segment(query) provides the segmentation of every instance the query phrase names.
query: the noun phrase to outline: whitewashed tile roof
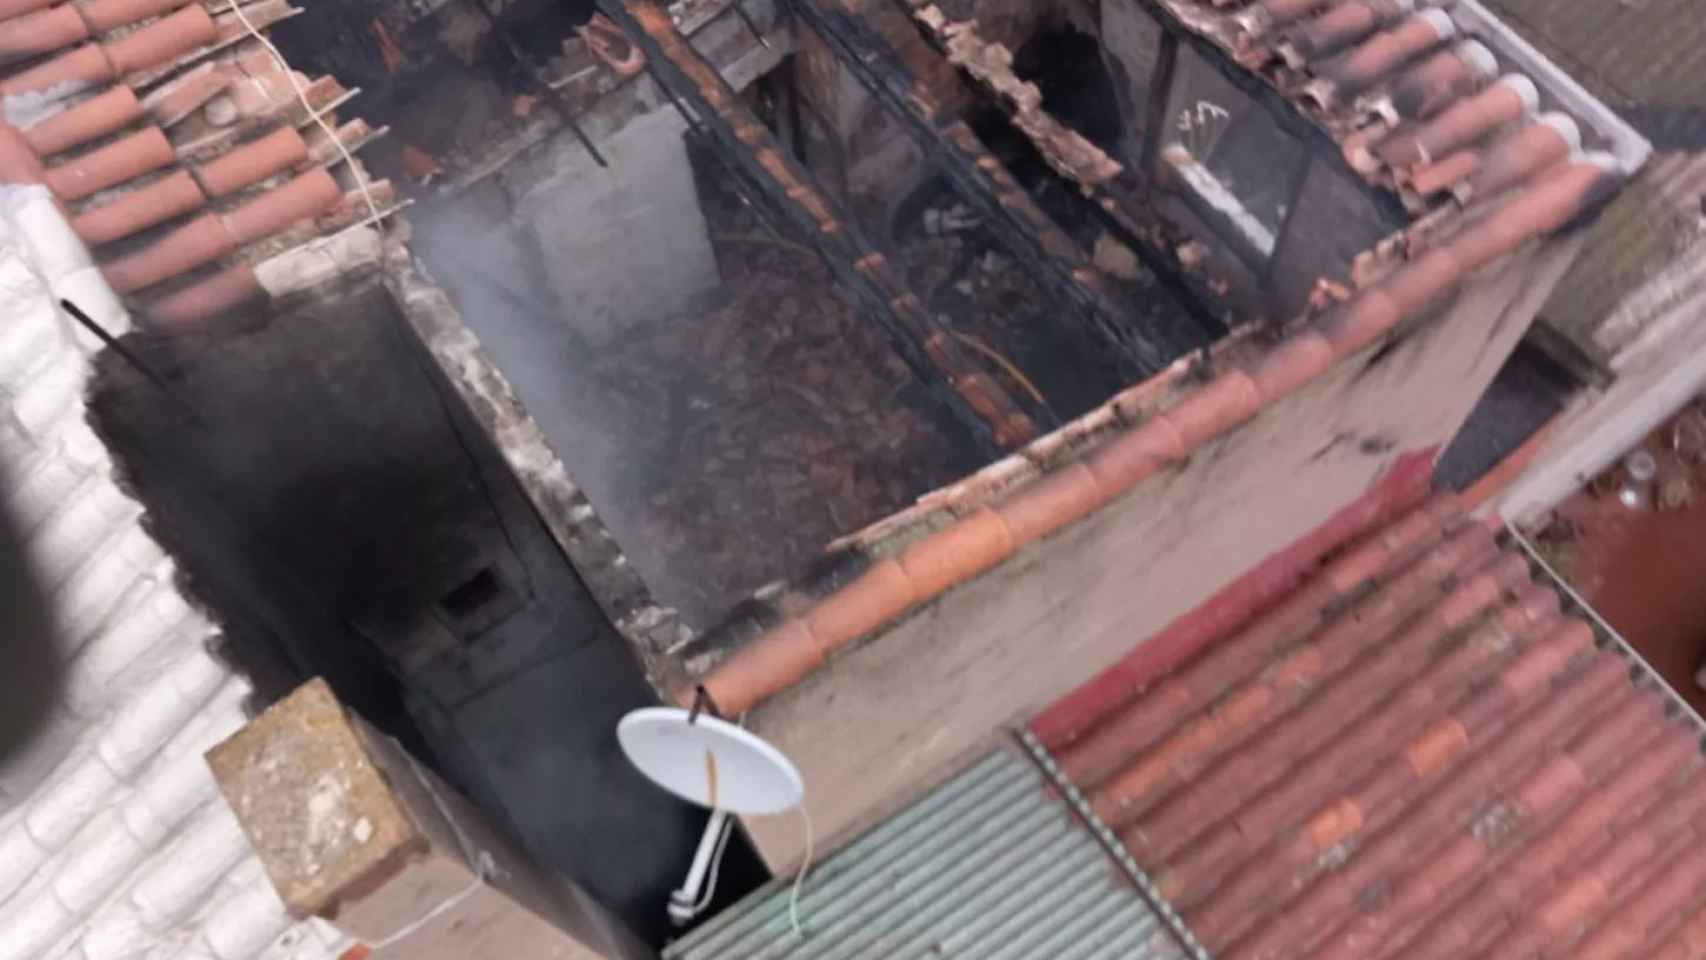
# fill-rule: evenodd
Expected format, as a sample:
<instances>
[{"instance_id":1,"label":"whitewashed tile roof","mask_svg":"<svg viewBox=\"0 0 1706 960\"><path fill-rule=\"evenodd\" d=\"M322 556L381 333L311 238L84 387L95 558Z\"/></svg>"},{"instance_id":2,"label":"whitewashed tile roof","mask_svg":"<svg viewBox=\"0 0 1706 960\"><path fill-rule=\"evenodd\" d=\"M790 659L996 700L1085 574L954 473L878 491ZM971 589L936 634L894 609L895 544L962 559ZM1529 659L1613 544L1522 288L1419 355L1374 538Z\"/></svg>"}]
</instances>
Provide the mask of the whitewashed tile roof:
<instances>
[{"instance_id":1,"label":"whitewashed tile roof","mask_svg":"<svg viewBox=\"0 0 1706 960\"><path fill-rule=\"evenodd\" d=\"M0 185L0 409L0 487L56 612L58 653L66 665L67 689L37 743L0 761L0 960L333 960L347 947L328 925L294 923L285 912L215 787L201 752L243 725L248 684L209 652L218 628L177 591L174 564L142 525L142 508L115 482L113 461L85 421L83 397L97 343L55 306L61 297L71 299L116 335L130 329L130 320L43 187Z\"/></svg>"}]
</instances>

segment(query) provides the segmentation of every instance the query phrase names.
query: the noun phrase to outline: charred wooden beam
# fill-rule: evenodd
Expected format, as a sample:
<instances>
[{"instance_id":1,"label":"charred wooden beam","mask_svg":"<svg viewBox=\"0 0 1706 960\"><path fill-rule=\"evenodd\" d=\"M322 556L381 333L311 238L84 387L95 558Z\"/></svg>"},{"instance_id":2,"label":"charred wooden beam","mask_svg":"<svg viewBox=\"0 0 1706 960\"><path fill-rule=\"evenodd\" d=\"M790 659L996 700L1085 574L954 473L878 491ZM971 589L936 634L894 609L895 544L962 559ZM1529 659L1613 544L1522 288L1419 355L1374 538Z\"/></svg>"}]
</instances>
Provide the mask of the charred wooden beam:
<instances>
[{"instance_id":1,"label":"charred wooden beam","mask_svg":"<svg viewBox=\"0 0 1706 960\"><path fill-rule=\"evenodd\" d=\"M1197 329L1147 332L1164 343L1187 344L1180 354L1218 339L1227 332L1229 316L1210 307L1217 299L1212 278L1196 275L1180 264L1175 252L1192 239L1157 215L1144 195L1140 176L1126 169L1106 152L1044 110L1040 89L1013 73L1011 52L999 44L987 42L978 35L975 22L952 22L933 0L894 0L902 5L923 37L953 63L1008 116L1015 127L1028 138L1052 169L1075 185L1091 210L1118 240L1137 251L1162 282L1173 290L1196 322Z\"/></svg>"},{"instance_id":2,"label":"charred wooden beam","mask_svg":"<svg viewBox=\"0 0 1706 960\"><path fill-rule=\"evenodd\" d=\"M913 77L898 54L864 19L840 9L827 9L816 0L792 0L796 21L815 32L848 72L887 112L896 117L938 170L972 203L1008 250L1030 268L1044 290L1114 350L1123 374L1133 380L1151 375L1197 344L1172 344L1133 334L1128 312L1116 300L1105 277L1076 242L1064 232L990 152L964 121L944 110L931 91Z\"/></svg>"},{"instance_id":3,"label":"charred wooden beam","mask_svg":"<svg viewBox=\"0 0 1706 960\"><path fill-rule=\"evenodd\" d=\"M1036 425L997 381L973 365L946 329L930 316L919 297L909 290L878 249L864 238L808 173L779 146L770 131L756 118L717 71L682 36L664 7L654 0L598 0L601 8L645 54L658 82L694 112L697 121L755 189L807 239L887 330L903 358L985 445L994 450L1010 450L1036 437Z\"/></svg>"}]
</instances>

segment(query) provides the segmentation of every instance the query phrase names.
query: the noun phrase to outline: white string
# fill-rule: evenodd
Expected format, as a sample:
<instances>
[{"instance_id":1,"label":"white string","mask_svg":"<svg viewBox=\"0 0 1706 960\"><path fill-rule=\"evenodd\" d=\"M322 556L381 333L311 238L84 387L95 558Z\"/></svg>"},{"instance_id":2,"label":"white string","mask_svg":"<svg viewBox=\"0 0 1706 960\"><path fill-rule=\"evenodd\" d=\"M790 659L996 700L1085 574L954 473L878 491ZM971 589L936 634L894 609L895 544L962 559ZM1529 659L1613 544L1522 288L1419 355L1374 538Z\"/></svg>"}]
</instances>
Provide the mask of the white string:
<instances>
[{"instance_id":1,"label":"white string","mask_svg":"<svg viewBox=\"0 0 1706 960\"><path fill-rule=\"evenodd\" d=\"M307 114L327 136L342 156L356 181L370 214L369 221L380 220L383 215L372 194L365 174L358 166L352 153L344 144L325 117L313 107L308 98L305 87L299 82L295 72L275 45L260 32L248 18L239 5L238 0L227 0L228 7L236 16L249 35L261 44L271 55L296 94Z\"/></svg>"},{"instance_id":2,"label":"white string","mask_svg":"<svg viewBox=\"0 0 1706 960\"><path fill-rule=\"evenodd\" d=\"M461 825L434 787L429 776L409 753L398 745L398 749L408 761L417 781L425 788L441 815L450 826L463 856L474 872L474 878L467 887L451 896L419 918L379 941L367 945L375 952L388 948L418 932L439 917L459 906L481 889L489 880L498 874L495 860L489 852L475 849Z\"/></svg>"},{"instance_id":3,"label":"white string","mask_svg":"<svg viewBox=\"0 0 1706 960\"><path fill-rule=\"evenodd\" d=\"M792 930L796 937L804 937L798 915L798 904L802 886L811 866L813 854L813 826L803 798L797 808L804 824L805 842L804 856L791 891L789 903L789 913Z\"/></svg>"},{"instance_id":4,"label":"white string","mask_svg":"<svg viewBox=\"0 0 1706 960\"><path fill-rule=\"evenodd\" d=\"M477 872L470 885L444 901L421 917L380 941L368 944L369 949L376 952L388 948L418 932L436 919L459 906L483 887L488 869L495 869L495 863L489 853L482 851L478 854Z\"/></svg>"}]
</instances>

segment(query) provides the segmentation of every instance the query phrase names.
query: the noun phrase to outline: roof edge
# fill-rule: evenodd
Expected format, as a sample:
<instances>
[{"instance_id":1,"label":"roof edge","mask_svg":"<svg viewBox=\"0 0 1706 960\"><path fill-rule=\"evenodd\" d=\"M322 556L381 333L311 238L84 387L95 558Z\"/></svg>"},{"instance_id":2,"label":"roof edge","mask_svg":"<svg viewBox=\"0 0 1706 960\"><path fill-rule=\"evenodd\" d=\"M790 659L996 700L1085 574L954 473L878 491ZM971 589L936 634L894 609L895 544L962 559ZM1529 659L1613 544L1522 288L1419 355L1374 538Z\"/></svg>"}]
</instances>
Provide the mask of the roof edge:
<instances>
[{"instance_id":1,"label":"roof edge","mask_svg":"<svg viewBox=\"0 0 1706 960\"><path fill-rule=\"evenodd\" d=\"M1576 117L1587 121L1612 144L1618 163L1618 172L1627 177L1639 172L1653 154L1653 145L1631 125L1572 76L1477 0L1456 0L1452 15L1464 17L1477 29L1497 39L1503 53L1520 65L1524 73L1539 80Z\"/></svg>"}]
</instances>

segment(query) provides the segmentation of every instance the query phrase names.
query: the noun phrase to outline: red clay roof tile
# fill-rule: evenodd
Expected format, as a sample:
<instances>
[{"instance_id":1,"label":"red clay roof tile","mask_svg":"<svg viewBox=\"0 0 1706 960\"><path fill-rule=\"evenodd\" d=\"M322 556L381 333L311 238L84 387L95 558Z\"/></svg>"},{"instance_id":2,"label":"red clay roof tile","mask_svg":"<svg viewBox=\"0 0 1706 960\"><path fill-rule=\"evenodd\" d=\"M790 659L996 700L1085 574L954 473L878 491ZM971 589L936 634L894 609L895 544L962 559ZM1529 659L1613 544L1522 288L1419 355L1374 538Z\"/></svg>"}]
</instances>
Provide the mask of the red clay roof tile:
<instances>
[{"instance_id":1,"label":"red clay roof tile","mask_svg":"<svg viewBox=\"0 0 1706 960\"><path fill-rule=\"evenodd\" d=\"M148 127L47 170L47 183L57 196L68 201L80 200L171 164L175 158L174 150L165 135L157 127Z\"/></svg>"},{"instance_id":2,"label":"red clay roof tile","mask_svg":"<svg viewBox=\"0 0 1706 960\"><path fill-rule=\"evenodd\" d=\"M1273 402L1287 395L1326 372L1336 362L1337 356L1331 344L1317 330L1307 329L1289 338L1251 363L1246 369L1264 402Z\"/></svg>"},{"instance_id":3,"label":"red clay roof tile","mask_svg":"<svg viewBox=\"0 0 1706 960\"><path fill-rule=\"evenodd\" d=\"M1518 184L1569 157L1580 145L1579 131L1572 120L1560 114L1548 114L1484 151L1474 173L1465 180L1459 195L1466 201L1476 197L1491 196Z\"/></svg>"},{"instance_id":4,"label":"red clay roof tile","mask_svg":"<svg viewBox=\"0 0 1706 960\"><path fill-rule=\"evenodd\" d=\"M1498 61L1485 46L1475 41L1468 41L1427 58L1419 65L1406 71L1394 80L1389 95L1392 113L1387 122L1425 120L1479 90L1496 75Z\"/></svg>"},{"instance_id":5,"label":"red clay roof tile","mask_svg":"<svg viewBox=\"0 0 1706 960\"><path fill-rule=\"evenodd\" d=\"M224 214L203 216L174 229L144 248L103 264L103 270L118 293L129 294L164 283L261 239L296 226L286 242L367 220L370 212L363 193L347 194L325 168L343 157L329 137L320 136L315 151L291 125L305 120L288 72L266 50L242 50L194 67L188 63L245 33L235 17L210 15L205 5L191 0L76 0L58 5L32 0L0 0L0 56L42 55L37 63L0 80L0 94L39 93L65 102L22 133L0 123L0 177L9 182L43 182L63 201L76 203L108 190L117 194L72 216L72 227L88 245L111 243L193 212L208 202L302 166L310 167L294 179ZM156 299L146 310L156 329L177 328L265 293L250 265L235 264ZM201 166L151 176L179 159L167 129L232 87L235 78L249 79L250 110L237 106L226 130L201 130L181 148ZM248 7L251 18L263 27L295 13L284 0L263 0ZM325 108L345 91L330 77L309 84L308 96L315 109ZM340 129L338 138L354 148L371 134L366 124L356 120ZM41 160L114 135L117 139L48 168ZM394 188L382 180L369 186L374 199L387 208L395 203ZM125 128L149 115L157 123L124 136ZM235 141L259 132L265 135L233 149ZM107 85L121 74L130 82Z\"/></svg>"},{"instance_id":6,"label":"red clay roof tile","mask_svg":"<svg viewBox=\"0 0 1706 960\"><path fill-rule=\"evenodd\" d=\"M1025 487L995 507L1011 531L1016 548L1034 542L1060 530L1087 516L1111 499L1089 468L1081 462L1074 462L1052 472L1036 482Z\"/></svg>"},{"instance_id":7,"label":"red clay roof tile","mask_svg":"<svg viewBox=\"0 0 1706 960\"><path fill-rule=\"evenodd\" d=\"M155 243L137 252L105 263L102 268L110 285L119 293L132 293L182 274L194 268L234 252L241 245L217 215L205 215L177 228Z\"/></svg>"},{"instance_id":8,"label":"red clay roof tile","mask_svg":"<svg viewBox=\"0 0 1706 960\"><path fill-rule=\"evenodd\" d=\"M742 645L720 664L716 673L705 679L703 684L721 710L737 716L766 696L777 677L790 678L788 682L797 684L826 660L826 651L802 621L793 618L766 634L762 640ZM689 688L678 699L684 707L691 703L694 692Z\"/></svg>"},{"instance_id":9,"label":"red clay roof tile","mask_svg":"<svg viewBox=\"0 0 1706 960\"><path fill-rule=\"evenodd\" d=\"M80 7L81 13L93 32L101 33L157 16L166 14L194 0L85 0Z\"/></svg>"},{"instance_id":10,"label":"red clay roof tile","mask_svg":"<svg viewBox=\"0 0 1706 960\"><path fill-rule=\"evenodd\" d=\"M1389 166L1407 168L1425 165L1462 148L1468 147L1502 126L1514 122L1539 106L1538 93L1532 81L1518 75L1504 78L1476 95L1462 99L1426 122L1394 133L1376 145L1374 152Z\"/></svg>"},{"instance_id":11,"label":"red clay roof tile","mask_svg":"<svg viewBox=\"0 0 1706 960\"><path fill-rule=\"evenodd\" d=\"M95 85L114 79L114 69L106 54L97 43L82 46L0 81L0 94L9 95L44 92L63 85Z\"/></svg>"},{"instance_id":12,"label":"red clay roof tile","mask_svg":"<svg viewBox=\"0 0 1706 960\"><path fill-rule=\"evenodd\" d=\"M1682 839L1706 812L1706 769L1695 729L1672 720L1658 691L1631 683L1629 663L1597 647L1588 624L1560 615L1557 594L1529 580L1526 556L1494 549L1487 527L1468 525L1420 558L1381 566L1378 533L1348 553L1343 588L1372 572L1379 586L1353 605L1321 602L1344 593L1320 575L1298 590L1308 604L1283 603L1268 617L1208 650L1058 754L1061 766L1215 956L1229 960L1373 960L1401 956L1513 958L1573 946L1591 956L1662 956L1706 896L1706 858ZM1192 687L1212 663L1235 663L1241 683ZM1312 684L1288 696L1289 665L1308 649L1325 658L1299 674ZM1411 542L1427 527L1416 512L1392 526ZM1270 637L1253 663L1246 637L1263 631Z\"/></svg>"},{"instance_id":13,"label":"red clay roof tile","mask_svg":"<svg viewBox=\"0 0 1706 960\"><path fill-rule=\"evenodd\" d=\"M917 597L934 596L991 568L1011 555L1014 549L1013 537L1004 520L993 510L983 507L960 522L916 542L901 552L897 560L910 581Z\"/></svg>"},{"instance_id":14,"label":"red clay roof tile","mask_svg":"<svg viewBox=\"0 0 1706 960\"><path fill-rule=\"evenodd\" d=\"M834 651L861 637L909 608L916 596L912 582L897 560L878 560L863 574L816 605L803 619L814 638L828 650Z\"/></svg>"},{"instance_id":15,"label":"red clay roof tile","mask_svg":"<svg viewBox=\"0 0 1706 960\"><path fill-rule=\"evenodd\" d=\"M51 6L56 0L0 0L0 18L11 18L27 14Z\"/></svg>"},{"instance_id":16,"label":"red clay roof tile","mask_svg":"<svg viewBox=\"0 0 1706 960\"><path fill-rule=\"evenodd\" d=\"M189 173L180 170L147 185L131 191L106 204L86 210L72 219L73 230L88 244L99 245L120 239L200 208L207 199Z\"/></svg>"},{"instance_id":17,"label":"red clay roof tile","mask_svg":"<svg viewBox=\"0 0 1706 960\"><path fill-rule=\"evenodd\" d=\"M307 143L294 127L284 126L267 135L235 148L215 159L194 169L196 178L211 197L218 198L234 193L290 169L309 158Z\"/></svg>"},{"instance_id":18,"label":"red clay roof tile","mask_svg":"<svg viewBox=\"0 0 1706 960\"><path fill-rule=\"evenodd\" d=\"M1408 9L1400 0L1356 0L1338 5L1316 17L1282 33L1275 41L1275 47L1293 68L1302 67L1310 62L1337 54L1348 49L1375 32L1397 22Z\"/></svg>"},{"instance_id":19,"label":"red clay roof tile","mask_svg":"<svg viewBox=\"0 0 1706 960\"><path fill-rule=\"evenodd\" d=\"M7 62L53 51L83 40L89 36L89 29L83 17L71 3L66 4L23 16L0 21L0 62Z\"/></svg>"},{"instance_id":20,"label":"red clay roof tile","mask_svg":"<svg viewBox=\"0 0 1706 960\"><path fill-rule=\"evenodd\" d=\"M182 120L227 89L242 74L232 64L212 62L195 67L153 90L143 104L157 122L168 127Z\"/></svg>"},{"instance_id":21,"label":"red clay roof tile","mask_svg":"<svg viewBox=\"0 0 1706 960\"><path fill-rule=\"evenodd\" d=\"M114 70L121 75L157 67L168 64L180 56L218 40L219 33L213 19L200 3L192 3L177 11L103 46Z\"/></svg>"},{"instance_id":22,"label":"red clay roof tile","mask_svg":"<svg viewBox=\"0 0 1706 960\"><path fill-rule=\"evenodd\" d=\"M343 197L343 192L333 177L323 168L315 168L273 189L225 214L223 218L227 227L240 244L247 244L270 235L298 221L312 217L330 208Z\"/></svg>"},{"instance_id":23,"label":"red clay roof tile","mask_svg":"<svg viewBox=\"0 0 1706 960\"><path fill-rule=\"evenodd\" d=\"M1162 418L1177 429L1184 450L1194 450L1254 416L1262 403L1261 395L1251 377L1244 370L1233 369L1221 374L1186 397L1162 414Z\"/></svg>"},{"instance_id":24,"label":"red clay roof tile","mask_svg":"<svg viewBox=\"0 0 1706 960\"><path fill-rule=\"evenodd\" d=\"M1455 34L1456 27L1450 16L1439 10L1428 10L1410 17L1398 25L1365 41L1343 54L1312 65L1312 71L1330 81L1332 97L1341 99L1366 90L1404 64Z\"/></svg>"},{"instance_id":25,"label":"red clay roof tile","mask_svg":"<svg viewBox=\"0 0 1706 960\"><path fill-rule=\"evenodd\" d=\"M264 296L265 292L251 267L240 263L225 269L210 277L149 304L145 312L147 326L154 331L175 332L194 329L207 319Z\"/></svg>"},{"instance_id":26,"label":"red clay roof tile","mask_svg":"<svg viewBox=\"0 0 1706 960\"><path fill-rule=\"evenodd\" d=\"M1473 176L1481 167L1485 158L1481 150L1465 149L1449 154L1440 160L1414 169L1401 175L1401 182L1410 190L1424 198L1442 193Z\"/></svg>"},{"instance_id":27,"label":"red clay roof tile","mask_svg":"<svg viewBox=\"0 0 1706 960\"><path fill-rule=\"evenodd\" d=\"M133 90L120 84L48 117L26 129L24 135L34 149L44 158L113 133L141 118L143 110Z\"/></svg>"}]
</instances>

